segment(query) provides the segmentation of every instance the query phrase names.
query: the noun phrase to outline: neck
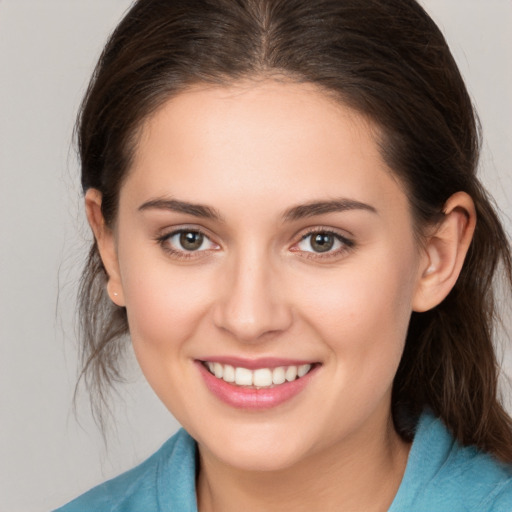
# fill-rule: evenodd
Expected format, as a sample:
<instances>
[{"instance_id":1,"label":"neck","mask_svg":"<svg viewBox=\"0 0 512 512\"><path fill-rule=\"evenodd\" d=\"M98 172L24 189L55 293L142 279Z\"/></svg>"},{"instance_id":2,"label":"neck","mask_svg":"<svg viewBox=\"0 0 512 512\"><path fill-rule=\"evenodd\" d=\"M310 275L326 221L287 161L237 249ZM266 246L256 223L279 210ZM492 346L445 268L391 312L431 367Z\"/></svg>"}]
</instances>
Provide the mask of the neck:
<instances>
[{"instance_id":1,"label":"neck","mask_svg":"<svg viewBox=\"0 0 512 512\"><path fill-rule=\"evenodd\" d=\"M282 511L285 503L287 510L302 511L363 510L370 512L387 511L399 487L405 468L410 446L399 438L389 418L384 429L380 430L381 434L376 436L374 429L370 432L358 432L353 439L345 440L323 452L315 454L291 467L276 471L247 471L227 466L200 445L200 469L197 485L199 512L232 512L243 510L247 512Z\"/></svg>"}]
</instances>

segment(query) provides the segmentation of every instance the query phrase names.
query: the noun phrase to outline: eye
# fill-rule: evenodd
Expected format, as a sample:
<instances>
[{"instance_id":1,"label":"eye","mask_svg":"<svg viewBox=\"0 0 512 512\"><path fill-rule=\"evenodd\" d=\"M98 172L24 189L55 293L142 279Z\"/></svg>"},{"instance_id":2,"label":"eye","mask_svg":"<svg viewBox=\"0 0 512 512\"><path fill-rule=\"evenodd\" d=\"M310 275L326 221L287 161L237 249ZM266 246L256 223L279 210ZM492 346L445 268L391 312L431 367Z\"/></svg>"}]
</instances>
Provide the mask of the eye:
<instances>
[{"instance_id":1,"label":"eye","mask_svg":"<svg viewBox=\"0 0 512 512\"><path fill-rule=\"evenodd\" d=\"M337 233L325 230L319 231L311 232L303 236L299 243L296 246L296 250L308 253L331 255L337 255L349 249L354 246L353 242Z\"/></svg>"},{"instance_id":2,"label":"eye","mask_svg":"<svg viewBox=\"0 0 512 512\"><path fill-rule=\"evenodd\" d=\"M176 242L185 250L189 251L193 251L200 250L205 243L206 239L202 233L189 231L185 231L177 234L171 237L171 241Z\"/></svg>"},{"instance_id":3,"label":"eye","mask_svg":"<svg viewBox=\"0 0 512 512\"><path fill-rule=\"evenodd\" d=\"M338 241L332 233L320 232L322 233L316 233L310 234L305 236L298 245L299 249L305 251L311 251L321 253L327 252L333 249Z\"/></svg>"},{"instance_id":4,"label":"eye","mask_svg":"<svg viewBox=\"0 0 512 512\"><path fill-rule=\"evenodd\" d=\"M164 249L176 255L187 256L187 253L200 252L218 248L205 234L198 230L188 229L181 229L164 236L159 239L160 244L164 247Z\"/></svg>"}]
</instances>

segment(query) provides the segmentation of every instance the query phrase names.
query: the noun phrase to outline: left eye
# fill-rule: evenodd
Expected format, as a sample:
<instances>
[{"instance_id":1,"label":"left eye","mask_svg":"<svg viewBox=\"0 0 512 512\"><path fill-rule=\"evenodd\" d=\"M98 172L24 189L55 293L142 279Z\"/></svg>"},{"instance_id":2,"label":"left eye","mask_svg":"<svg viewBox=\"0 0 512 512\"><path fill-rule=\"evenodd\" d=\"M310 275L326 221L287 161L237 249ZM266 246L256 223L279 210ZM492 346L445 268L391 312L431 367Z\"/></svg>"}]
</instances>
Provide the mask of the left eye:
<instances>
[{"instance_id":1,"label":"left eye","mask_svg":"<svg viewBox=\"0 0 512 512\"><path fill-rule=\"evenodd\" d=\"M331 232L315 232L304 236L297 246L299 250L307 252L324 253L334 251L343 248L343 246L348 244L340 236Z\"/></svg>"},{"instance_id":2,"label":"left eye","mask_svg":"<svg viewBox=\"0 0 512 512\"><path fill-rule=\"evenodd\" d=\"M166 243L170 245L173 250L185 252L192 252L206 250L213 248L215 245L209 238L199 231L189 230L182 230L173 233L166 238Z\"/></svg>"}]
</instances>

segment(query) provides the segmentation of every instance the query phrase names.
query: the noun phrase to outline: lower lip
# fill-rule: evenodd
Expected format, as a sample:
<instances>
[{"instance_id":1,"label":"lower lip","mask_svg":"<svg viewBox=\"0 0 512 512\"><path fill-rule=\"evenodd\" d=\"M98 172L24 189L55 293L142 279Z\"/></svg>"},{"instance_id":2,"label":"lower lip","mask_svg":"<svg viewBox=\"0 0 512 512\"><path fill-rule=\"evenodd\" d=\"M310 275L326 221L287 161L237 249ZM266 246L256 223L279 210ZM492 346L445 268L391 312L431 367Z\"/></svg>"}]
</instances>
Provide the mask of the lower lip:
<instances>
[{"instance_id":1,"label":"lower lip","mask_svg":"<svg viewBox=\"0 0 512 512\"><path fill-rule=\"evenodd\" d=\"M314 367L304 376L293 381L285 383L268 388L254 388L238 386L228 383L223 380L216 377L207 370L201 362L197 361L197 365L208 389L219 399L225 403L235 408L257 410L273 408L286 402L296 396L307 386L318 367Z\"/></svg>"}]
</instances>

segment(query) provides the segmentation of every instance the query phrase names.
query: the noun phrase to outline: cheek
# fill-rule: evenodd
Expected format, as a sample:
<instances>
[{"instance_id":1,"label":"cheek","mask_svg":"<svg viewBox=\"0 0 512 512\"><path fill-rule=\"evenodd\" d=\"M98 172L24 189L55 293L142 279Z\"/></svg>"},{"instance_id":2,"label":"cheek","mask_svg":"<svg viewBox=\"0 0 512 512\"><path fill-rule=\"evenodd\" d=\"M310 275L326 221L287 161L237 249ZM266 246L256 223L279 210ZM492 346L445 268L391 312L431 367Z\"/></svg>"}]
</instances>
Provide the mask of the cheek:
<instances>
[{"instance_id":1,"label":"cheek","mask_svg":"<svg viewBox=\"0 0 512 512\"><path fill-rule=\"evenodd\" d=\"M353 367L377 369L386 360L392 365L398 364L402 352L412 308L412 300L415 287L416 261L413 251L397 256L392 249L386 249L379 252L372 252L372 258L355 258L344 266L321 278L312 279L301 288L309 291L306 295L303 291L303 300L301 309L305 318L320 334L336 358L346 359Z\"/></svg>"},{"instance_id":2,"label":"cheek","mask_svg":"<svg viewBox=\"0 0 512 512\"><path fill-rule=\"evenodd\" d=\"M184 340L191 337L202 316L206 311L209 300L210 292L206 278L201 270L171 265L166 261L165 257L157 258L143 251L132 250L122 261L121 272L130 332L137 353L142 349L162 355L167 351L174 352L179 349Z\"/></svg>"},{"instance_id":3,"label":"cheek","mask_svg":"<svg viewBox=\"0 0 512 512\"><path fill-rule=\"evenodd\" d=\"M149 266L143 253L139 254L134 250L126 260L122 271L123 291L125 298L128 321L133 348L140 367L148 382L160 399L177 418L186 418L185 412L189 407L187 397L181 393L183 376L190 372L190 345L186 342L197 337L197 331L208 308L210 290L200 271L170 266L166 260L158 261L153 257Z\"/></svg>"}]
</instances>

